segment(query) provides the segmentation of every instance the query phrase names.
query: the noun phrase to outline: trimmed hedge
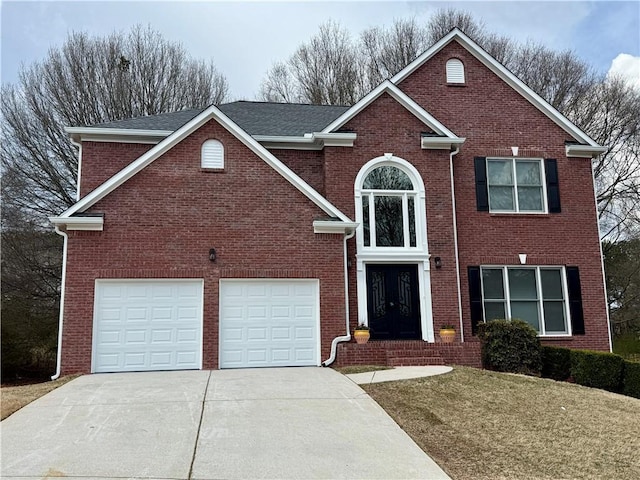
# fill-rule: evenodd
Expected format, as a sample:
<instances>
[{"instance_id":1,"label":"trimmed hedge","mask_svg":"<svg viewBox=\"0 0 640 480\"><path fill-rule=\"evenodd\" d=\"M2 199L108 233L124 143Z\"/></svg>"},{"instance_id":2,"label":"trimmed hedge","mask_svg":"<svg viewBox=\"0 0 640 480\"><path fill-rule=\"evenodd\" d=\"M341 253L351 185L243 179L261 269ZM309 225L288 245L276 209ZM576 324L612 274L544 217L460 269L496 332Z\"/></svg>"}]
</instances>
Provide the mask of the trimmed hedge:
<instances>
[{"instance_id":1,"label":"trimmed hedge","mask_svg":"<svg viewBox=\"0 0 640 480\"><path fill-rule=\"evenodd\" d=\"M616 354L601 352L578 350L571 350L571 375L576 383L590 387L598 388L614 392L620 392L624 359Z\"/></svg>"},{"instance_id":2,"label":"trimmed hedge","mask_svg":"<svg viewBox=\"0 0 640 480\"><path fill-rule=\"evenodd\" d=\"M542 364L541 375L546 378L550 378L559 381L566 381L571 375L571 350L567 348L547 346L543 346L541 352Z\"/></svg>"},{"instance_id":3,"label":"trimmed hedge","mask_svg":"<svg viewBox=\"0 0 640 480\"><path fill-rule=\"evenodd\" d=\"M481 347L482 363L485 368L497 371L538 375L541 368L541 346L535 330L528 323L514 318L513 320L494 320L478 325L478 336L482 343Z\"/></svg>"},{"instance_id":4,"label":"trimmed hedge","mask_svg":"<svg viewBox=\"0 0 640 480\"><path fill-rule=\"evenodd\" d=\"M640 363L628 361L623 361L622 388L622 394L640 399Z\"/></svg>"}]
</instances>

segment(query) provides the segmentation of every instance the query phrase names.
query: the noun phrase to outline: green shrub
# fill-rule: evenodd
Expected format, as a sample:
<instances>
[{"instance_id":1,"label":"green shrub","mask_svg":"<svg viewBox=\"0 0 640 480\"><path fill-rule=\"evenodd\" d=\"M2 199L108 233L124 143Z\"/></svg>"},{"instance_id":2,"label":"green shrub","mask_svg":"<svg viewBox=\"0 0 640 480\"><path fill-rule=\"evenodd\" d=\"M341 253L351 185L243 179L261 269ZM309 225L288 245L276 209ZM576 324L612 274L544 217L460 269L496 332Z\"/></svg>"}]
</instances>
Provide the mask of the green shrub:
<instances>
[{"instance_id":1,"label":"green shrub","mask_svg":"<svg viewBox=\"0 0 640 480\"><path fill-rule=\"evenodd\" d=\"M640 357L640 332L629 332L621 335L617 335L613 337L613 352L621 356L626 359L632 359Z\"/></svg>"},{"instance_id":2,"label":"green shrub","mask_svg":"<svg viewBox=\"0 0 640 480\"><path fill-rule=\"evenodd\" d=\"M478 335L482 343L481 351L483 367L489 369L497 371L538 375L541 368L541 346L535 330L526 322L516 319L511 320L493 320L489 322L480 324Z\"/></svg>"},{"instance_id":3,"label":"green shrub","mask_svg":"<svg viewBox=\"0 0 640 480\"><path fill-rule=\"evenodd\" d=\"M612 353L578 350L571 350L571 375L576 383L590 387L598 388L614 392L620 392L623 367L623 358L618 355Z\"/></svg>"},{"instance_id":4,"label":"green shrub","mask_svg":"<svg viewBox=\"0 0 640 480\"><path fill-rule=\"evenodd\" d=\"M571 358L570 349L561 347L543 346L541 353L542 364L541 375L546 378L550 378L559 381L565 381L571 376Z\"/></svg>"},{"instance_id":5,"label":"green shrub","mask_svg":"<svg viewBox=\"0 0 640 480\"><path fill-rule=\"evenodd\" d=\"M622 394L640 399L640 363L628 361L624 361L622 380L623 389Z\"/></svg>"}]
</instances>

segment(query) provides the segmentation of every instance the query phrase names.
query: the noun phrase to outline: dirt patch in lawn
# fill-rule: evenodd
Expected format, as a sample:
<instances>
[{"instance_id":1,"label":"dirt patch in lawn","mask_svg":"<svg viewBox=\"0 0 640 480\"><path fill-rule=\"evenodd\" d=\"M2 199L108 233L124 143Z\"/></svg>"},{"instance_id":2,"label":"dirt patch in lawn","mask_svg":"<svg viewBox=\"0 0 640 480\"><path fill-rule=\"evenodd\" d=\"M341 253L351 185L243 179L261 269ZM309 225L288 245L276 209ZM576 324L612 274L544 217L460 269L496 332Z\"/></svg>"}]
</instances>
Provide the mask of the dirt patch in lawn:
<instances>
[{"instance_id":1,"label":"dirt patch in lawn","mask_svg":"<svg viewBox=\"0 0 640 480\"><path fill-rule=\"evenodd\" d=\"M78 377L78 375L69 375L53 381L14 386L7 386L3 385L0 389L1 407L0 420L3 420L18 410L40 397L66 383Z\"/></svg>"},{"instance_id":2,"label":"dirt patch in lawn","mask_svg":"<svg viewBox=\"0 0 640 480\"><path fill-rule=\"evenodd\" d=\"M362 386L439 465L455 480L472 479L554 479L563 478L637 480L640 476L640 400L586 387L543 379L485 371L457 366L450 374L419 379L366 385Z\"/></svg>"}]
</instances>

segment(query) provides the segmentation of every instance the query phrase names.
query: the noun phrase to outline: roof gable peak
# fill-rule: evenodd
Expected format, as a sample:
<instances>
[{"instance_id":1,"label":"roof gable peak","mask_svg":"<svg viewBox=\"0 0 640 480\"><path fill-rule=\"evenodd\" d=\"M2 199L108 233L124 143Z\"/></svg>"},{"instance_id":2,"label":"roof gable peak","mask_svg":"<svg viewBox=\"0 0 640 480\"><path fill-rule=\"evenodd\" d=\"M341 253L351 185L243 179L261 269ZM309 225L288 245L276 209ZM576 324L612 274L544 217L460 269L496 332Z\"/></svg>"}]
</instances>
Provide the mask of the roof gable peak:
<instances>
[{"instance_id":1,"label":"roof gable peak","mask_svg":"<svg viewBox=\"0 0 640 480\"><path fill-rule=\"evenodd\" d=\"M83 212L141 171L207 122L213 119L232 134L258 157L264 161L286 179L297 189L306 196L327 214L344 222L352 222L349 218L254 139L213 104L205 109L199 114L176 130L101 185L77 202L58 217L51 217L55 224L65 224L72 215Z\"/></svg>"},{"instance_id":2,"label":"roof gable peak","mask_svg":"<svg viewBox=\"0 0 640 480\"><path fill-rule=\"evenodd\" d=\"M343 114L322 130L323 134L335 131L343 126L384 93L388 94L438 135L454 139L460 139L456 135L412 99L389 80L385 80L373 90L355 104Z\"/></svg>"},{"instance_id":3,"label":"roof gable peak","mask_svg":"<svg viewBox=\"0 0 640 480\"><path fill-rule=\"evenodd\" d=\"M597 143L545 100L487 52L476 42L459 29L455 27L446 35L390 79L396 86L454 40L490 70L537 108L546 116L581 143L595 147L600 147Z\"/></svg>"}]
</instances>

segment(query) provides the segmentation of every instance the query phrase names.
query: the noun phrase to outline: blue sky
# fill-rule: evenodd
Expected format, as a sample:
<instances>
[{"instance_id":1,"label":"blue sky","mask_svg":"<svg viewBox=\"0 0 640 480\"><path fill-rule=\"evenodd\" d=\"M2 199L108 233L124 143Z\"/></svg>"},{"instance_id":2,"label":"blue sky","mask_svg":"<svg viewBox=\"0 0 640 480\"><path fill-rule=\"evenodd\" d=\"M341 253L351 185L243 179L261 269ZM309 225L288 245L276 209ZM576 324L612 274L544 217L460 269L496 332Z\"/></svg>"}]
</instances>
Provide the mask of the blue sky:
<instances>
[{"instance_id":1,"label":"blue sky","mask_svg":"<svg viewBox=\"0 0 640 480\"><path fill-rule=\"evenodd\" d=\"M106 2L86 1L2 1L0 6L1 24L1 82L15 82L21 63L28 64L44 58L49 48L63 43L68 32L80 30L99 35L105 35L115 30L127 30L135 24L150 25L170 40L180 41L193 56L206 59L212 58L220 71L228 78L233 98L253 99L258 91L261 80L274 61L286 59L298 45L315 33L322 22L333 19L349 29L354 36L367 27L391 24L394 18L416 17L419 22L425 22L435 9L452 6L466 10L485 22L488 30L522 41L530 39L556 49L571 49L601 72L608 72L615 58L625 53L616 63L618 71L640 81L640 71L630 70L640 67L640 1L567 1L540 2L512 1L433 2L333 1L317 2L231 2L115 1Z\"/></svg>"}]
</instances>

